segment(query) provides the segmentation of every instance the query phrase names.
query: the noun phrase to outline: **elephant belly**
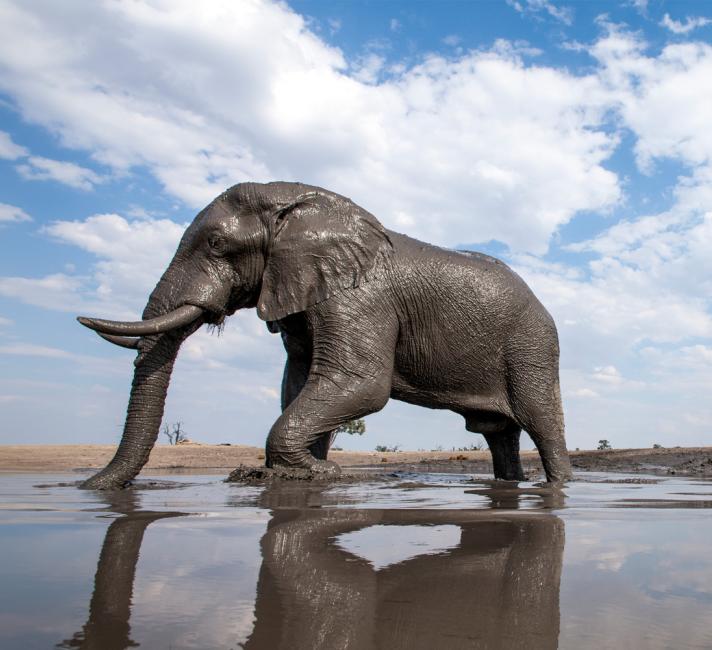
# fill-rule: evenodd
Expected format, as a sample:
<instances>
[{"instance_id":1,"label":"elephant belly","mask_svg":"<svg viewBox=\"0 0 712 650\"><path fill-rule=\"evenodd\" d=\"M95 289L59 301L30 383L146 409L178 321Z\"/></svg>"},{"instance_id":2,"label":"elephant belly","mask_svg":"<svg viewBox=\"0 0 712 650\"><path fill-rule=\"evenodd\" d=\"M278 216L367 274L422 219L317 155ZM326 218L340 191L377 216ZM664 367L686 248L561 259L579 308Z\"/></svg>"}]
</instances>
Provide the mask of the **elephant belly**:
<instances>
[{"instance_id":1,"label":"elephant belly","mask_svg":"<svg viewBox=\"0 0 712 650\"><path fill-rule=\"evenodd\" d=\"M391 394L392 398L419 406L438 409L446 409L463 414L477 412L493 415L512 416L502 372L481 366L444 368L435 360L421 359L419 363L409 363L399 364L397 356L393 376Z\"/></svg>"}]
</instances>

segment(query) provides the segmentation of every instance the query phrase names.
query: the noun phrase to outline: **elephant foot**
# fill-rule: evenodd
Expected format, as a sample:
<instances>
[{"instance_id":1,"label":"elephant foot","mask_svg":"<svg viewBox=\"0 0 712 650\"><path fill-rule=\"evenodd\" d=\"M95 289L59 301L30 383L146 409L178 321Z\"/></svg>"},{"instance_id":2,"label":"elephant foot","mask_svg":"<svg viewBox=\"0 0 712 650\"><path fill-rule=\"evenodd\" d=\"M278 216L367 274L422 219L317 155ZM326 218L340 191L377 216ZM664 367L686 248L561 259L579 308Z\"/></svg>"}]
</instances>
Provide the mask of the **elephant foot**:
<instances>
[{"instance_id":1,"label":"elephant foot","mask_svg":"<svg viewBox=\"0 0 712 650\"><path fill-rule=\"evenodd\" d=\"M314 459L310 462L299 466L280 464L272 461L269 467L252 467L240 466L231 472L226 481L253 484L260 484L269 482L275 479L305 481L320 480L338 478L341 474L341 469L336 463L329 461Z\"/></svg>"},{"instance_id":2,"label":"elephant foot","mask_svg":"<svg viewBox=\"0 0 712 650\"><path fill-rule=\"evenodd\" d=\"M119 490L127 488L132 485L132 477L127 477L126 472L108 471L104 469L85 480L79 485L80 489L99 490Z\"/></svg>"},{"instance_id":3,"label":"elephant foot","mask_svg":"<svg viewBox=\"0 0 712 650\"><path fill-rule=\"evenodd\" d=\"M341 469L339 465L333 461L317 459L315 458L310 460L309 465L305 468L316 476L341 476Z\"/></svg>"},{"instance_id":4,"label":"elephant foot","mask_svg":"<svg viewBox=\"0 0 712 650\"><path fill-rule=\"evenodd\" d=\"M95 490L119 490L127 488L132 485L132 481L124 479L120 477L104 476L98 474L83 481L79 486L80 489Z\"/></svg>"}]
</instances>

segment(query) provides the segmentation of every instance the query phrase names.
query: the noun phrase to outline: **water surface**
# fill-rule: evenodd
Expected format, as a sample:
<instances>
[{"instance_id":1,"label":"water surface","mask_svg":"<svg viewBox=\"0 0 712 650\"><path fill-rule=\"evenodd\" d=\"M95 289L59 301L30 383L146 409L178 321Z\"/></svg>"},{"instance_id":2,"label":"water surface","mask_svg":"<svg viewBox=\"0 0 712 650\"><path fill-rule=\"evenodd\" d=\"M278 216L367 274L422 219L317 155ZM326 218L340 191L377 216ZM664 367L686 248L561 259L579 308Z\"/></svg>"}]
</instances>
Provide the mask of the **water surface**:
<instances>
[{"instance_id":1,"label":"water surface","mask_svg":"<svg viewBox=\"0 0 712 650\"><path fill-rule=\"evenodd\" d=\"M562 491L537 484L497 482L465 475L416 474L327 486L297 482L258 487L225 484L218 475L161 475L162 487L104 495L57 484L77 480L78 475L0 474L0 647L5 648L352 648L712 648L712 510L712 482L703 480L582 473Z\"/></svg>"}]
</instances>

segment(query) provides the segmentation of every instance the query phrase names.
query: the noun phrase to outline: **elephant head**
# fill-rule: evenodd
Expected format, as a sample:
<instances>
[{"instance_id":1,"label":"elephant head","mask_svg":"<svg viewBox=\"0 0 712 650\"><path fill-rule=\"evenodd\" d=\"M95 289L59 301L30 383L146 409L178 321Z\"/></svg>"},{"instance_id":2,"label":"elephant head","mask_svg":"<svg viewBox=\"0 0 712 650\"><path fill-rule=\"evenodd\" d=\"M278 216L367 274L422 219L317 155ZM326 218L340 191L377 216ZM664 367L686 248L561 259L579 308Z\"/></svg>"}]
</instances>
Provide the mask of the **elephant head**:
<instances>
[{"instance_id":1,"label":"elephant head","mask_svg":"<svg viewBox=\"0 0 712 650\"><path fill-rule=\"evenodd\" d=\"M135 477L148 459L159 430L172 368L182 341L204 323L219 325L239 308L256 307L261 319L272 322L307 309L336 293L367 280L379 257L390 253L391 245L385 230L373 216L344 197L313 186L283 182L265 184L247 183L236 185L219 196L197 215L182 237L177 252L149 298L140 322L122 322L80 317L79 321L113 343L138 350L123 436L115 456L106 467L83 483L83 487L97 489L118 488Z\"/></svg>"}]
</instances>

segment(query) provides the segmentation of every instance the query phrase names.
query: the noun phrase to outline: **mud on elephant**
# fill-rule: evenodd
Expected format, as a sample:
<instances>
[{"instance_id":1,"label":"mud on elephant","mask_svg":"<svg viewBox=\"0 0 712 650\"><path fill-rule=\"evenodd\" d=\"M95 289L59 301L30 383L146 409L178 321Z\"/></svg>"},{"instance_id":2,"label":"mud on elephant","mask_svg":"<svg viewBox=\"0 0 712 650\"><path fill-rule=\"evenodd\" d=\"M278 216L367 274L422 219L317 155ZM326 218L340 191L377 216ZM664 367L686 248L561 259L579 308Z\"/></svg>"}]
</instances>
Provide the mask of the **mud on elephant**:
<instances>
[{"instance_id":1,"label":"mud on elephant","mask_svg":"<svg viewBox=\"0 0 712 650\"><path fill-rule=\"evenodd\" d=\"M570 475L558 378L559 341L553 320L520 277L500 261L482 254L441 249L385 229L374 216L342 196L317 187L296 183L277 182L268 184L246 183L231 187L199 213L182 238L176 253L150 297L141 321L130 323L79 317L80 322L114 343L139 350L123 436L113 461L83 484L85 488L119 488L141 471L157 438L172 368L182 341L205 323L219 324L238 309L255 307L272 332L280 332L287 354L282 390L282 412L269 433L266 448L266 465L306 468L314 472L338 472L338 466L326 459L331 431L343 423L378 411L392 398L431 408L448 409L464 416L467 430L484 434L492 453L495 477L514 480L523 479L518 447L521 430L527 431L539 451L548 481L562 481Z\"/></svg>"}]
</instances>

